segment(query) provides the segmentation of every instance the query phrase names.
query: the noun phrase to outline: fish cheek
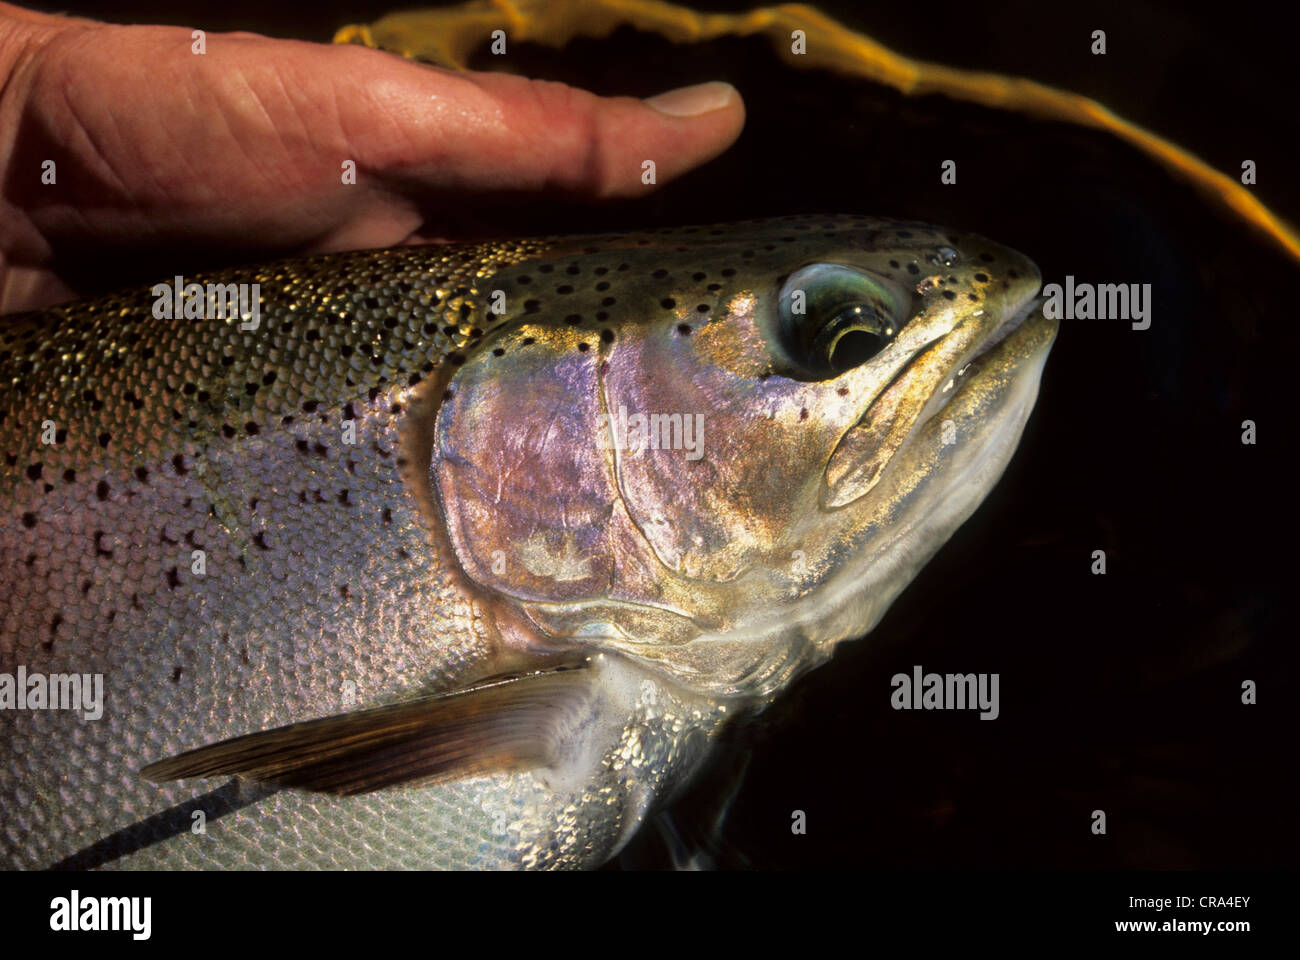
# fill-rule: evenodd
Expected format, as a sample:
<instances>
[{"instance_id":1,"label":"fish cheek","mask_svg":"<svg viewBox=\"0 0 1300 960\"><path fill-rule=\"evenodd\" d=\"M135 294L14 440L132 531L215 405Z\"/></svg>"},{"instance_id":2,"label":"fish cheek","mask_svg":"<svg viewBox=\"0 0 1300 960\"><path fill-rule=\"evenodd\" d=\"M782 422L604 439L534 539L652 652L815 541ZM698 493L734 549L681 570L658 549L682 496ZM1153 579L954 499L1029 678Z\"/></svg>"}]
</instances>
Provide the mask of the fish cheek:
<instances>
[{"instance_id":1,"label":"fish cheek","mask_svg":"<svg viewBox=\"0 0 1300 960\"><path fill-rule=\"evenodd\" d=\"M605 381L607 404L627 436L617 452L617 473L626 510L663 565L686 576L718 582L730 582L754 564L768 563L785 551L794 519L816 512L824 464L836 437L824 418L800 415L825 403L822 386L759 375L734 363L718 363L718 349L707 326L696 336L674 336L651 327L621 338L611 355Z\"/></svg>"},{"instance_id":2,"label":"fish cheek","mask_svg":"<svg viewBox=\"0 0 1300 960\"><path fill-rule=\"evenodd\" d=\"M452 547L465 573L480 585L517 598L544 601L578 600L604 593L612 578L612 558L607 540L616 493L598 436L601 408L595 355L571 348L569 332L560 330L498 356L486 349L473 356L453 377L435 420L430 476Z\"/></svg>"}]
</instances>

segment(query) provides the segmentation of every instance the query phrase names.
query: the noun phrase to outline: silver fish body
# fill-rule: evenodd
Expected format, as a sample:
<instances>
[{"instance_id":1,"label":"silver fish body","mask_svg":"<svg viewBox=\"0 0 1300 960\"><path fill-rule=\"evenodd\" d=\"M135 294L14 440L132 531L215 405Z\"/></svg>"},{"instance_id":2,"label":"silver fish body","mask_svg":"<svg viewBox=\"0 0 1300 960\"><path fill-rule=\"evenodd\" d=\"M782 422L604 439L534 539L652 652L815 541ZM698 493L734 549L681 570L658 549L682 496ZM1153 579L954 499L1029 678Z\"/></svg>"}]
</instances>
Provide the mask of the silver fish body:
<instances>
[{"instance_id":1,"label":"silver fish body","mask_svg":"<svg viewBox=\"0 0 1300 960\"><path fill-rule=\"evenodd\" d=\"M187 280L260 285L259 316L158 318L151 289L0 320L0 511L0 801L0 863L9 868L476 868L597 866L615 854L655 806L700 769L722 724L760 708L845 639L860 636L992 486L1016 447L1055 328L1033 305L1038 271L1022 256L977 237L866 217L795 217L726 226L337 254ZM143 779L145 765L254 732L462 690L509 672L538 693L493 729L502 763L474 762L483 711L467 708L444 775L345 794L238 778ZM102 716L49 707L50 684L102 677ZM396 749L368 773L408 769L412 752ZM628 439L636 415L653 424L651 435ZM47 678L41 706L30 677Z\"/></svg>"}]
</instances>

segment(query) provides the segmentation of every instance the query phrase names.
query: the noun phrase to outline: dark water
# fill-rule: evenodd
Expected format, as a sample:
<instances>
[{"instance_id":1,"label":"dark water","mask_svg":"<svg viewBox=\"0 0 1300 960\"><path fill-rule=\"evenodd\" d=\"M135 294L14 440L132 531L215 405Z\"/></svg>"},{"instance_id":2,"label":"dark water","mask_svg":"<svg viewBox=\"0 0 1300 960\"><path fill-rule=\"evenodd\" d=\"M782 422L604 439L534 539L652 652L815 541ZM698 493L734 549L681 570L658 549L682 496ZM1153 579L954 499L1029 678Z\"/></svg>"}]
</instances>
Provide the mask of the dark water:
<instances>
[{"instance_id":1,"label":"dark water","mask_svg":"<svg viewBox=\"0 0 1300 960\"><path fill-rule=\"evenodd\" d=\"M1295 632L1288 614L1296 565L1294 357L1300 269L1131 150L1099 135L933 98L912 101L868 84L777 67L761 41L727 41L688 51L628 32L558 54L515 46L514 68L612 93L644 95L694 80L729 79L746 95L750 122L730 154L650 198L617 206L464 211L465 229L551 232L710 221L800 212L837 211L914 217L986 234L1030 254L1048 282L1151 283L1152 328L1138 333L1123 321L1065 321L1046 370L1040 402L1003 482L865 640L844 645L831 663L805 678L756 724L734 733L710 773L620 857L613 868L671 866L678 845L716 867L987 866L1214 868L1295 865ZM1094 4L1074 12L1014 1L995 14L952 2L878 8L872 13L833 3L822 6L904 53L959 65L1023 74L1086 94L1184 144L1230 175L1248 158L1259 163L1259 195L1286 216L1300 214L1293 56L1266 14L1192 13L1159 3ZM100 15L325 39L340 22L373 19L387 4L321 3L307 14L234 1L213 12L189 5L123 3ZM916 665L938 672L999 672L1002 716L984 723L973 713L892 711L890 677ZM958 184L941 187L936 172L942 159L958 161ZM1088 36L1105 28L1110 53L1091 57ZM1107 811L1108 835L1091 835L1092 810ZM1258 444L1240 443L1242 420L1258 422ZM1092 551L1107 552L1107 575L1090 574ZM1241 684L1256 681L1259 704L1241 705ZM792 811L806 812L807 834L791 833Z\"/></svg>"}]
</instances>

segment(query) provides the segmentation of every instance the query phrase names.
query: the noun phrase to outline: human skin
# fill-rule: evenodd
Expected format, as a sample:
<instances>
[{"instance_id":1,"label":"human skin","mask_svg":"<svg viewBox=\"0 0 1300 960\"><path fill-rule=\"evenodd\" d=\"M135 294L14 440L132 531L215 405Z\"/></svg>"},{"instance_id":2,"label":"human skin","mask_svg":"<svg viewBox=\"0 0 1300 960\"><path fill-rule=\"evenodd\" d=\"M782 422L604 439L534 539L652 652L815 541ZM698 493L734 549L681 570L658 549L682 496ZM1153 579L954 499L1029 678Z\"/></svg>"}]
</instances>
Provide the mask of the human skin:
<instances>
[{"instance_id":1,"label":"human skin","mask_svg":"<svg viewBox=\"0 0 1300 960\"><path fill-rule=\"evenodd\" d=\"M720 154L737 138L745 118L741 98L729 84L703 84L651 98L601 97L562 84L503 74L448 71L357 46L332 46L237 33L207 33L200 55L190 28L116 25L42 14L0 4L0 313L34 309L68 299L100 284L106 262L161 275L177 260L205 264L454 238L467 210L534 198L588 200L638 197L654 187L642 183L642 163L654 159L658 186ZM344 183L345 161L355 163L355 184ZM55 183L42 182L50 160Z\"/></svg>"}]
</instances>

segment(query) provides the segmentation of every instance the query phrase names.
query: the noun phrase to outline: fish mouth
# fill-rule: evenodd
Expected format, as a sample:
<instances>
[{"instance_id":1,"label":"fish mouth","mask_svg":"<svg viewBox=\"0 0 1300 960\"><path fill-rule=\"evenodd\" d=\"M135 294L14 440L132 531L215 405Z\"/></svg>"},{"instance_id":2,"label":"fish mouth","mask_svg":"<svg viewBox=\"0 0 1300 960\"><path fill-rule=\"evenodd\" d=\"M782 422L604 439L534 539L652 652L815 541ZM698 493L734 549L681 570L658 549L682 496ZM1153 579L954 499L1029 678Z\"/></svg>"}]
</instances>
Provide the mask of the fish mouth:
<instances>
[{"instance_id":1,"label":"fish mouth","mask_svg":"<svg viewBox=\"0 0 1300 960\"><path fill-rule=\"evenodd\" d=\"M997 325L983 338L971 347L970 351L951 368L948 376L939 381L929 401L917 419L918 426L937 416L967 384L977 380L992 364L1000 372L1008 372L1021 362L1031 358L1022 348L1030 343L1043 350L1051 346L1051 336L1043 343L1040 338L1018 336L1018 332L1027 326L1031 332L1050 326L1053 337L1057 321L1049 320L1042 312L1044 301L1037 289L1025 297L1023 301L1005 313ZM1003 349L1009 340L1013 349Z\"/></svg>"},{"instance_id":2,"label":"fish mouth","mask_svg":"<svg viewBox=\"0 0 1300 960\"><path fill-rule=\"evenodd\" d=\"M1024 395L1015 382L1023 375L1032 379L1034 394L1043 358L1055 335L1056 322L1045 317L1036 284L1000 311L1000 318L990 328L986 317L974 314L920 351L875 398L852 428L844 434L827 465L822 507L835 510L860 500L893 475L916 469L928 450L988 436L989 428L1006 418L1023 422L1011 399ZM986 328L973 336L972 324Z\"/></svg>"}]
</instances>

